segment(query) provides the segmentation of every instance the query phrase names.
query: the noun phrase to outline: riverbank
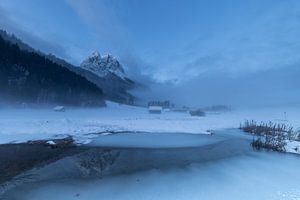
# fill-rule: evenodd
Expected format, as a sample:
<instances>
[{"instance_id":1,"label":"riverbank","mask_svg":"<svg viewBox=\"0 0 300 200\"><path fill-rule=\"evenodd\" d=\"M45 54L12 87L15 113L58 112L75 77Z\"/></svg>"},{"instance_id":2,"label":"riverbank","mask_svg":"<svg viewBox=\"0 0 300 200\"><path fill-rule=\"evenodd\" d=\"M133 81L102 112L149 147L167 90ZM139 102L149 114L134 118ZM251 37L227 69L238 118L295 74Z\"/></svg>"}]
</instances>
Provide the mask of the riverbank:
<instances>
[{"instance_id":1,"label":"riverbank","mask_svg":"<svg viewBox=\"0 0 300 200\"><path fill-rule=\"evenodd\" d=\"M244 199L285 199L298 198L300 194L298 168L300 161L298 156L253 150L250 145L251 137L236 130L226 130L222 132L216 132L212 137L216 141L196 146L189 142L193 146L160 148L146 148L126 147L121 144L121 148L117 147L119 140L113 139L115 145L111 148L107 147L103 148L99 143L91 144L88 150L63 158L39 168L35 168L24 173L22 177L34 177L14 187L7 190L1 198L12 200L17 199L32 200L55 199L59 200L72 199L98 199L104 196L109 199L190 199L229 199L233 200ZM196 135L200 140L202 135ZM195 137L185 138L195 140Z\"/></svg>"},{"instance_id":2,"label":"riverbank","mask_svg":"<svg viewBox=\"0 0 300 200\"><path fill-rule=\"evenodd\" d=\"M250 147L243 141L232 146L231 136L216 136L183 134L173 133L163 133L159 134L139 133L139 137L135 138L137 133L127 133L127 135L111 135L105 136L107 139L103 141L103 137L99 137L99 141L96 140L87 146L75 146L67 141L52 141L58 144L65 144L60 146L54 146L46 141L42 141L19 144L2 145L4 150L0 152L0 160L4 170L1 175L2 182L1 187L3 192L10 190L15 187L20 187L32 183L54 179L77 178L88 178L103 177L126 173L134 173L141 171L162 168L167 169L177 167L183 167L195 163L204 162L210 159L218 159L229 154L237 155L241 153L243 148L247 149ZM131 138L131 134L136 140L128 140L124 142L124 137ZM170 140L173 138L180 138L182 143L176 143L179 141ZM221 154L219 153L220 149L227 149ZM235 151L238 147L241 151ZM151 135L152 141L148 140ZM165 142L156 143L162 140ZM210 155L208 159L206 155Z\"/></svg>"},{"instance_id":3,"label":"riverbank","mask_svg":"<svg viewBox=\"0 0 300 200\"><path fill-rule=\"evenodd\" d=\"M45 140L29 141L25 143L13 144L4 144L0 145L0 184L10 180L16 176L22 173L35 167L41 167L58 160L64 157L78 153L79 149L75 146L71 137L53 140L49 141Z\"/></svg>"}]
</instances>

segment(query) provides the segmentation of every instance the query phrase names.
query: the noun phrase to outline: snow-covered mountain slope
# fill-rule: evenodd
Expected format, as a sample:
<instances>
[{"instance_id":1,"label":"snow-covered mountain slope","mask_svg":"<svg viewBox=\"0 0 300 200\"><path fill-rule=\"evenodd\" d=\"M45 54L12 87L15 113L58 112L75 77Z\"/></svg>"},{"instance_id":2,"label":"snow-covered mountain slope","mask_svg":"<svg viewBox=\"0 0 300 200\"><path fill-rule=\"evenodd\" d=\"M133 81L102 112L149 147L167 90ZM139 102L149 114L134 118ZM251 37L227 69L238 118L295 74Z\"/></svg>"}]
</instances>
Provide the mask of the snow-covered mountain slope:
<instances>
[{"instance_id":1,"label":"snow-covered mountain slope","mask_svg":"<svg viewBox=\"0 0 300 200\"><path fill-rule=\"evenodd\" d=\"M111 55L101 56L98 52L94 52L86 59L82 63L79 67L70 64L63 60L52 55L46 56L54 62L59 64L65 67L90 81L100 88L104 93L106 99L127 104L131 104L135 98L135 97L128 93L128 90L133 89L136 85L136 83L127 77L125 73L124 69L118 60Z\"/></svg>"},{"instance_id":2,"label":"snow-covered mountain slope","mask_svg":"<svg viewBox=\"0 0 300 200\"><path fill-rule=\"evenodd\" d=\"M11 35L4 31L0 29L0 35L4 40L9 42L13 44L17 44L20 49L28 52L32 52L45 57L55 63L66 68L71 71L85 78L90 82L94 84L103 91L105 98L109 100L127 104L132 104L135 98L135 97L127 91L136 87L136 83L127 77L123 67L117 59L110 55L102 56L97 52L95 52L82 62L81 67L75 66L60 58L59 58L52 54L46 54L35 49L31 47L13 35Z\"/></svg>"},{"instance_id":3,"label":"snow-covered mountain slope","mask_svg":"<svg viewBox=\"0 0 300 200\"><path fill-rule=\"evenodd\" d=\"M101 77L90 71L79 67L67 66L68 69L75 72L80 75L84 77L88 80L93 83L100 88L101 88L104 93L105 97L109 100L127 104L131 104L130 102L136 98L127 91L135 87L135 82L127 78L123 79L113 73L109 73L109 74L103 77Z\"/></svg>"},{"instance_id":4,"label":"snow-covered mountain slope","mask_svg":"<svg viewBox=\"0 0 300 200\"><path fill-rule=\"evenodd\" d=\"M110 55L101 56L99 52L95 51L86 59L81 63L80 67L84 69L88 70L94 73L100 77L104 77L113 74L119 77L124 80L126 77L125 72L122 66L117 59Z\"/></svg>"},{"instance_id":5,"label":"snow-covered mountain slope","mask_svg":"<svg viewBox=\"0 0 300 200\"><path fill-rule=\"evenodd\" d=\"M92 53L88 58L83 61L79 67L65 66L72 71L74 71L93 83L103 90L105 97L110 100L127 104L132 104L135 98L127 91L135 87L135 82L128 78L123 67L117 59L110 55L101 56L99 52L95 51L97 52Z\"/></svg>"},{"instance_id":6,"label":"snow-covered mountain slope","mask_svg":"<svg viewBox=\"0 0 300 200\"><path fill-rule=\"evenodd\" d=\"M103 91L85 78L67 69L63 66L54 62L42 53L35 50L14 36L0 30L0 96L1 102L17 105L26 104L32 105L41 104L57 104L77 106L104 106L104 96Z\"/></svg>"}]
</instances>

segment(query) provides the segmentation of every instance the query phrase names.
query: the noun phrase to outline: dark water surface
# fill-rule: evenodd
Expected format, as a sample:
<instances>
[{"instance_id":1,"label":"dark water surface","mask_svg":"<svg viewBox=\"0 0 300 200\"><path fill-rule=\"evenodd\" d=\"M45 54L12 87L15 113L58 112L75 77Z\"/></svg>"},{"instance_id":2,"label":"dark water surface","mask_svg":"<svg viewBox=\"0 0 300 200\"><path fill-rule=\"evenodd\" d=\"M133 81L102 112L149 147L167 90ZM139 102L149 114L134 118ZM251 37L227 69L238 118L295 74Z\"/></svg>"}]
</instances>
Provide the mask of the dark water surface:
<instances>
[{"instance_id":1,"label":"dark water surface","mask_svg":"<svg viewBox=\"0 0 300 200\"><path fill-rule=\"evenodd\" d=\"M46 164L42 166L31 169L17 176L12 180L2 185L2 199L41 199L41 196L25 196L29 192L34 191L42 185L46 186L55 183L66 183L66 185L83 181L88 183L95 181L102 180L101 184L105 183L108 177L131 176L135 174L153 170L166 171L166 172L178 169L187 169L191 166L201 165L195 169L200 169L204 166L209 165L211 162L214 168L219 163L222 165L230 163L235 164L237 157L239 162L245 160L259 157L266 154L268 158L263 158L261 162L265 162L266 159L270 159L269 155L280 159L290 161L290 157L294 158L296 156L291 155L261 152L254 152L250 146L251 137L248 136L236 130L225 130L212 135L194 135L175 133L152 134L148 133L128 133L120 135L102 136L96 139L91 144L75 149L66 149L59 152L59 156L55 156L55 161ZM69 199L75 198L84 199L80 194L76 194ZM292 160L296 165L300 164L300 157L299 162ZM287 165L294 170L295 166ZM40 152L32 152L35 156ZM47 199L47 195L43 195L43 199ZM202 169L201 173L208 169ZM209 175L210 171L204 174ZM150 196L145 194L145 198ZM95 195L101 195L101 192ZM62 199L68 198L63 196ZM123 199L123 197L115 199Z\"/></svg>"}]
</instances>

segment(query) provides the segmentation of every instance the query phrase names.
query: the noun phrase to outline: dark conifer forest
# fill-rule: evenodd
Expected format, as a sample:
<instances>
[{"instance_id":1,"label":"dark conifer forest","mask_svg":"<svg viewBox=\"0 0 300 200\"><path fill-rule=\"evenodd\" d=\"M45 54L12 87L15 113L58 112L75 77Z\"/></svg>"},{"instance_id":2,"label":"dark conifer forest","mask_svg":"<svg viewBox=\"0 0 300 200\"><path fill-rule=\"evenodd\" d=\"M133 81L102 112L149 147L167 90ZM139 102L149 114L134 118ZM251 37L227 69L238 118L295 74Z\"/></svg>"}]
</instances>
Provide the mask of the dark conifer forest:
<instances>
[{"instance_id":1,"label":"dark conifer forest","mask_svg":"<svg viewBox=\"0 0 300 200\"><path fill-rule=\"evenodd\" d=\"M34 52L25 51L20 49L18 45L10 42L6 41L0 36L0 100L12 103L23 104L37 103L40 104L58 104L80 106L95 106L104 105L103 95L102 90L81 76L56 63L53 62L47 58Z\"/></svg>"}]
</instances>

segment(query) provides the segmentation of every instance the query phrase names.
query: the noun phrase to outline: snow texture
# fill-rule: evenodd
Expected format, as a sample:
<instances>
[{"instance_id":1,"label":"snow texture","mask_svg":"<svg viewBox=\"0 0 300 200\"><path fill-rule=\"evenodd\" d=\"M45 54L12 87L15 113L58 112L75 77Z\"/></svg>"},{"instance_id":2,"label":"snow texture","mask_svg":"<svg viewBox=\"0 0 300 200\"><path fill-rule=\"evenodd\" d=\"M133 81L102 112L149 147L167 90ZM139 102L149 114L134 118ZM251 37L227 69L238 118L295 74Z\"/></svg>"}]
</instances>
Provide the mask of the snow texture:
<instances>
[{"instance_id":1,"label":"snow texture","mask_svg":"<svg viewBox=\"0 0 300 200\"><path fill-rule=\"evenodd\" d=\"M4 108L0 109L0 144L9 143L24 142L30 140L63 138L67 136L73 136L77 144L88 143L94 138L103 135L120 132L138 132L161 133L181 133L204 134L210 134L211 130L216 130L230 128L237 128L241 122L247 119L259 121L269 121L290 124L297 130L300 126L300 121L298 118L300 112L300 108L267 108L243 110L235 110L228 112L219 113L215 112L207 113L206 117L195 117L191 116L187 113L175 112L162 112L162 114L149 114L147 108L123 105L111 102L107 102L107 107L90 109L83 109L67 108L65 112L54 112L52 108L46 109L12 109ZM299 153L300 142L288 142L287 149L288 152Z\"/></svg>"},{"instance_id":2,"label":"snow texture","mask_svg":"<svg viewBox=\"0 0 300 200\"><path fill-rule=\"evenodd\" d=\"M121 79L125 79L126 76L124 70L122 66L117 59L109 55L101 56L98 51L94 52L85 60L81 63L80 67L87 70L92 72L100 77L104 77L111 73L121 78Z\"/></svg>"}]
</instances>

